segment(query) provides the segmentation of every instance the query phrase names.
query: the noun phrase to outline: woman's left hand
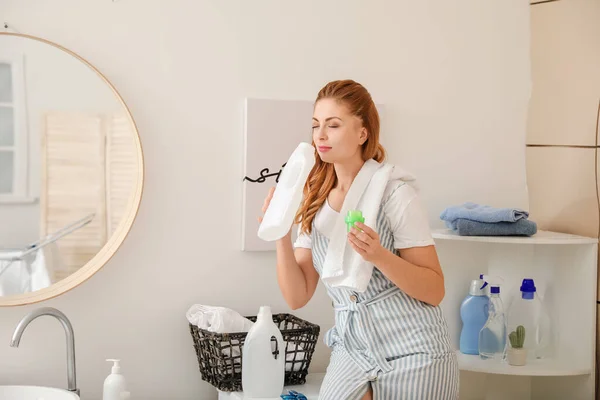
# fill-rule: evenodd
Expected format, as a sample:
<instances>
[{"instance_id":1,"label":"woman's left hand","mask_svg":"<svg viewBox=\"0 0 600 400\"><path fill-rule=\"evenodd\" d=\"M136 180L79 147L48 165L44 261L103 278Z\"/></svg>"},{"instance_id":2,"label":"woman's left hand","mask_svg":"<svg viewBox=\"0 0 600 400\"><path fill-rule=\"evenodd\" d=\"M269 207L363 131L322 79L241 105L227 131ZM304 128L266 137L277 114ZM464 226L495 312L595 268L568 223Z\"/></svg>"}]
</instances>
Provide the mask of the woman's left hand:
<instances>
[{"instance_id":1,"label":"woman's left hand","mask_svg":"<svg viewBox=\"0 0 600 400\"><path fill-rule=\"evenodd\" d=\"M355 251L361 255L364 260L373 263L387 250L381 245L378 234L373 229L362 223L356 222L354 227L352 227L348 235L349 242Z\"/></svg>"}]
</instances>

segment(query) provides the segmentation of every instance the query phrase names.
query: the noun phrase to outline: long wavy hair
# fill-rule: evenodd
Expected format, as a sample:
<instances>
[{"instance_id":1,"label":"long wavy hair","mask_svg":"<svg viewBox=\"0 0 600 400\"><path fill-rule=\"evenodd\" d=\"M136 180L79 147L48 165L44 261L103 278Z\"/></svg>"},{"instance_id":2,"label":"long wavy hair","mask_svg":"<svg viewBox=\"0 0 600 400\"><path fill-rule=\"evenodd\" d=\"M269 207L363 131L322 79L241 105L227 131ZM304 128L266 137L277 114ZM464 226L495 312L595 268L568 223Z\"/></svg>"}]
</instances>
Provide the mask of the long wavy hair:
<instances>
[{"instance_id":1,"label":"long wavy hair","mask_svg":"<svg viewBox=\"0 0 600 400\"><path fill-rule=\"evenodd\" d=\"M378 112L370 94L362 85L352 80L337 80L328 83L320 90L315 101L315 105L321 99L333 99L346 106L352 114L360 119L368 134L367 139L362 146L362 157L365 161L371 159L381 162L385 159L386 153L384 147L379 143L380 129L380 121ZM332 163L327 163L322 161L315 148L316 163L310 173L307 181L303 190L303 202L295 217L295 224L301 224L301 231L308 234L312 232L312 223L318 211L325 202L331 189L337 185L337 177Z\"/></svg>"}]
</instances>

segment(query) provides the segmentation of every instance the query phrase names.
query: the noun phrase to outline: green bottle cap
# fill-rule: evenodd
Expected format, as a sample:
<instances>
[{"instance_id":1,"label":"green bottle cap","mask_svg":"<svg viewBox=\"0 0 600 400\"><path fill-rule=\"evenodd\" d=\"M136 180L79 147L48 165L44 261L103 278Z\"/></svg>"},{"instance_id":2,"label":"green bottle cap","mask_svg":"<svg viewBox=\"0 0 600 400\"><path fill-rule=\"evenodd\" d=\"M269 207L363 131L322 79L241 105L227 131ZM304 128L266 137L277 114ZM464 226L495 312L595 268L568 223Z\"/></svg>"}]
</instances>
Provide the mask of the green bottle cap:
<instances>
[{"instance_id":1,"label":"green bottle cap","mask_svg":"<svg viewBox=\"0 0 600 400\"><path fill-rule=\"evenodd\" d=\"M359 222L364 223L365 220L360 210L349 210L345 219L345 220L347 227L347 231L349 232L356 222Z\"/></svg>"}]
</instances>

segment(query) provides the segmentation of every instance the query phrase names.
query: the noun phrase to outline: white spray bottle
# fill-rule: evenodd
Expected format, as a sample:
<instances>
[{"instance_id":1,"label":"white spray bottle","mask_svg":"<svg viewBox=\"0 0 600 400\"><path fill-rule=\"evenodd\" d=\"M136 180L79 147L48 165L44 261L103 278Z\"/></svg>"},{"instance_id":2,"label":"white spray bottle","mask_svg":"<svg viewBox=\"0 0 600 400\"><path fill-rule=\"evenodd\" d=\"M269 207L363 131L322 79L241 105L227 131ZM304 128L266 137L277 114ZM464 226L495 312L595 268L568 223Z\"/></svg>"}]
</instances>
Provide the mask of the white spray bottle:
<instances>
[{"instance_id":1,"label":"white spray bottle","mask_svg":"<svg viewBox=\"0 0 600 400\"><path fill-rule=\"evenodd\" d=\"M130 399L130 393L126 389L126 382L124 376L120 372L120 360L116 359L108 359L105 361L114 362L111 372L104 381L103 394L102 400L125 400Z\"/></svg>"},{"instance_id":2,"label":"white spray bottle","mask_svg":"<svg viewBox=\"0 0 600 400\"><path fill-rule=\"evenodd\" d=\"M274 241L282 238L288 233L293 224L293 220L302 200L303 192L304 187L309 174L315 164L314 147L310 144L305 142L301 142L294 151L285 165L279 179L268 208L258 229L258 236L265 241Z\"/></svg>"},{"instance_id":3,"label":"white spray bottle","mask_svg":"<svg viewBox=\"0 0 600 400\"><path fill-rule=\"evenodd\" d=\"M281 332L273 320L270 306L261 306L256 322L249 331L246 337L242 351L242 386L245 400L254 399L279 399L283 391L285 378L285 345ZM273 354L271 343L273 336L276 340L275 354Z\"/></svg>"}]
</instances>

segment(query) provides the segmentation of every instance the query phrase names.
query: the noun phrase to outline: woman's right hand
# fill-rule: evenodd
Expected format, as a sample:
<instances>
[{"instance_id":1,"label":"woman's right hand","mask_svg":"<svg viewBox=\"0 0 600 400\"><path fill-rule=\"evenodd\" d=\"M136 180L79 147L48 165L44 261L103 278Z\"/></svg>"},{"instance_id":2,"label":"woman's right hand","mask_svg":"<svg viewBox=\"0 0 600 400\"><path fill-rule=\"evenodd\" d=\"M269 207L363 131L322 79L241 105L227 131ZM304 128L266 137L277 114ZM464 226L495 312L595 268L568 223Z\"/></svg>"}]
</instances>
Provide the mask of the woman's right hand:
<instances>
[{"instance_id":1,"label":"woman's right hand","mask_svg":"<svg viewBox=\"0 0 600 400\"><path fill-rule=\"evenodd\" d=\"M265 199L261 210L263 214L263 216L259 216L258 218L258 222L261 223L262 223L263 218L264 214L269 206L270 202L272 199L275 189L275 187L271 187L267 196Z\"/></svg>"}]
</instances>

